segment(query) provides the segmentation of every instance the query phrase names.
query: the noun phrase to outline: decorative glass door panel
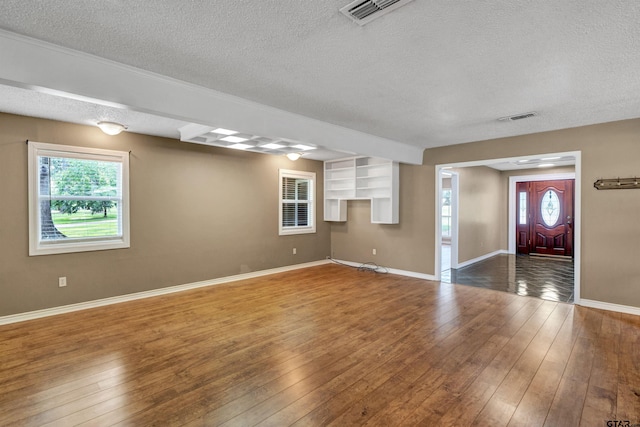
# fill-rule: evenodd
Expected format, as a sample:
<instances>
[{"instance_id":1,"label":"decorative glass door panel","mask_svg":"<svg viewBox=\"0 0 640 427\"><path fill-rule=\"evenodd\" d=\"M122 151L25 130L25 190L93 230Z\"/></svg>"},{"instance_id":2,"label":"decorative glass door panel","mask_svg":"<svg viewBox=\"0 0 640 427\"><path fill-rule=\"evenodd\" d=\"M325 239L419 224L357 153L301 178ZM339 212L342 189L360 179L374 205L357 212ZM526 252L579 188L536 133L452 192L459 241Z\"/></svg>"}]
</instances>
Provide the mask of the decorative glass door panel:
<instances>
[{"instance_id":1,"label":"decorative glass door panel","mask_svg":"<svg viewBox=\"0 0 640 427\"><path fill-rule=\"evenodd\" d=\"M541 216L544 222L548 227L552 227L557 224L559 217L561 208L560 205L560 201L557 193L554 190L550 189L544 194L540 202L540 206Z\"/></svg>"}]
</instances>

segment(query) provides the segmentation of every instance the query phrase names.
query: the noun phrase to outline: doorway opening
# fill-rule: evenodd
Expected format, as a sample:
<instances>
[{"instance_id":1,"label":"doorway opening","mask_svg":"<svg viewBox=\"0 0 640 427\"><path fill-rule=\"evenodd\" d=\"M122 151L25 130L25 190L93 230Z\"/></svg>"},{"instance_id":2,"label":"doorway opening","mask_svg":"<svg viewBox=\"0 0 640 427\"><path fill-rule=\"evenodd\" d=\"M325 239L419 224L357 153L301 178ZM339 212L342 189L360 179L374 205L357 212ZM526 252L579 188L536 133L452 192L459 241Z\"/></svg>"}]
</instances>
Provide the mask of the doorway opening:
<instances>
[{"instance_id":1,"label":"doorway opening","mask_svg":"<svg viewBox=\"0 0 640 427\"><path fill-rule=\"evenodd\" d=\"M493 262L495 267L505 273L509 281L504 290L522 295L530 295L567 302L580 303L580 194L581 152L577 152L543 153L530 156L436 165L437 198L435 268L435 279L457 283L466 275L486 273L488 261ZM447 238L443 225L443 198L447 196L446 185L443 185L441 172L455 173L457 168L468 168L483 166L497 170L504 183L503 198L508 204L500 221L501 227L507 226L508 231L499 239L503 242L499 248L487 249L487 253L471 260L463 259L450 264L452 268L448 271L446 262ZM573 212L559 207L561 191L569 191L565 188L549 188L545 191L540 190L539 199L536 203L536 209L540 207L539 219L550 230L561 223L571 228L572 239L548 232L540 242L535 252L542 252L544 245L553 255L566 260L542 259L534 264L528 265L529 256L517 258L518 194L516 182L524 182L562 180L572 180ZM539 279L551 274L554 278L564 276L573 283L571 295L548 291L537 293L527 280L522 280L522 268L526 268L526 274L537 269L536 278ZM460 233L456 237L456 257L459 250L469 253L464 247L472 236L464 236L469 227L457 224ZM561 159L556 169L545 172L535 166L548 158ZM481 286L493 288L495 280L489 275ZM541 209L544 201L547 209L544 217ZM527 198L528 208L533 209L532 201ZM557 250L561 247L565 248L563 253ZM465 194L460 194L459 199L465 198ZM453 243L450 250L453 256ZM522 262L516 264L516 258ZM536 243L533 237L531 243Z\"/></svg>"}]
</instances>

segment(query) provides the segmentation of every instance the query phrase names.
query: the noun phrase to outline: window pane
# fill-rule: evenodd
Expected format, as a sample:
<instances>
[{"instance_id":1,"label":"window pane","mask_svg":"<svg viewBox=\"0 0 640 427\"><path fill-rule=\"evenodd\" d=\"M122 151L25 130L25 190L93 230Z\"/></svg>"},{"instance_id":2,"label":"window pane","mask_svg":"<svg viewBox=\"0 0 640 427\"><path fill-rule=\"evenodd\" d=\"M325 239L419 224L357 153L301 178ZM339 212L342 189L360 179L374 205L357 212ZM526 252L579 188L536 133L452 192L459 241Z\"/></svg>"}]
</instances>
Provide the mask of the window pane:
<instances>
[{"instance_id":1,"label":"window pane","mask_svg":"<svg viewBox=\"0 0 640 427\"><path fill-rule=\"evenodd\" d=\"M295 200L295 191L296 193L295 184L295 178L288 177L284 177L282 181L282 198L285 200Z\"/></svg>"},{"instance_id":2,"label":"window pane","mask_svg":"<svg viewBox=\"0 0 640 427\"><path fill-rule=\"evenodd\" d=\"M296 226L307 226L308 224L308 205L305 203L299 203L301 204L297 204L297 211L296 220L297 218Z\"/></svg>"},{"instance_id":3,"label":"window pane","mask_svg":"<svg viewBox=\"0 0 640 427\"><path fill-rule=\"evenodd\" d=\"M523 225L527 224L527 192L520 192L519 195L519 225Z\"/></svg>"},{"instance_id":4,"label":"window pane","mask_svg":"<svg viewBox=\"0 0 640 427\"><path fill-rule=\"evenodd\" d=\"M50 205L52 221L56 229L66 237L71 238L85 238L119 236L119 215L117 203L113 202L59 201L51 201ZM82 208L76 209L71 214L58 208L62 205L66 210L71 206L82 206ZM56 238L55 236L50 236L49 239ZM83 207L88 205L88 209Z\"/></svg>"},{"instance_id":5,"label":"window pane","mask_svg":"<svg viewBox=\"0 0 640 427\"><path fill-rule=\"evenodd\" d=\"M121 165L119 163L82 159L47 157L40 158L42 164L49 164L50 184L49 194L54 197L63 195L72 196L94 196L98 197L117 196L119 192L118 185L118 180Z\"/></svg>"},{"instance_id":6,"label":"window pane","mask_svg":"<svg viewBox=\"0 0 640 427\"><path fill-rule=\"evenodd\" d=\"M442 236L449 237L451 236L451 217L447 217L443 216L442 219Z\"/></svg>"},{"instance_id":7,"label":"window pane","mask_svg":"<svg viewBox=\"0 0 640 427\"><path fill-rule=\"evenodd\" d=\"M450 237L451 233L451 189L442 189L442 209L441 213L442 227L442 235L446 237Z\"/></svg>"},{"instance_id":8,"label":"window pane","mask_svg":"<svg viewBox=\"0 0 640 427\"><path fill-rule=\"evenodd\" d=\"M541 211L542 218L545 224L550 227L555 225L558 221L560 214L560 203L559 198L556 192L552 190L548 190L542 198L540 207Z\"/></svg>"},{"instance_id":9,"label":"window pane","mask_svg":"<svg viewBox=\"0 0 640 427\"><path fill-rule=\"evenodd\" d=\"M298 179L296 180L297 192L297 200L308 200L308 195L309 181L305 179Z\"/></svg>"},{"instance_id":10,"label":"window pane","mask_svg":"<svg viewBox=\"0 0 640 427\"><path fill-rule=\"evenodd\" d=\"M69 238L117 237L121 235L121 221L119 221L118 202L121 195L119 185L121 173L121 163L60 157L39 157L40 181L39 187L41 212L41 238L48 241Z\"/></svg>"},{"instance_id":11,"label":"window pane","mask_svg":"<svg viewBox=\"0 0 640 427\"><path fill-rule=\"evenodd\" d=\"M443 206L450 206L451 204L451 189L443 189L442 192L442 202Z\"/></svg>"},{"instance_id":12,"label":"window pane","mask_svg":"<svg viewBox=\"0 0 640 427\"><path fill-rule=\"evenodd\" d=\"M285 227L292 227L296 225L296 208L295 210L296 205L293 203L282 203L282 225Z\"/></svg>"}]
</instances>

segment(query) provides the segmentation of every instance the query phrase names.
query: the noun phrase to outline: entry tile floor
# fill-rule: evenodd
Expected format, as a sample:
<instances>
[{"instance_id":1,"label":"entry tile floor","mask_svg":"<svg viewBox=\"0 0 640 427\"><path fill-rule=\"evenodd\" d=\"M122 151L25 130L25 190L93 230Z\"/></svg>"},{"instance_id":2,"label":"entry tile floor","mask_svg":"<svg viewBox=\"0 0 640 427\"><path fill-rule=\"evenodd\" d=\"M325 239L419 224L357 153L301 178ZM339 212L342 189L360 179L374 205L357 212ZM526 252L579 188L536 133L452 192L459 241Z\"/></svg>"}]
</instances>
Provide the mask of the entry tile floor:
<instances>
[{"instance_id":1,"label":"entry tile floor","mask_svg":"<svg viewBox=\"0 0 640 427\"><path fill-rule=\"evenodd\" d=\"M525 255L509 255L501 254L459 269L442 270L442 281L451 283L468 285L513 293L520 295L532 296L547 300L572 303L574 298L574 265L573 261Z\"/></svg>"}]
</instances>

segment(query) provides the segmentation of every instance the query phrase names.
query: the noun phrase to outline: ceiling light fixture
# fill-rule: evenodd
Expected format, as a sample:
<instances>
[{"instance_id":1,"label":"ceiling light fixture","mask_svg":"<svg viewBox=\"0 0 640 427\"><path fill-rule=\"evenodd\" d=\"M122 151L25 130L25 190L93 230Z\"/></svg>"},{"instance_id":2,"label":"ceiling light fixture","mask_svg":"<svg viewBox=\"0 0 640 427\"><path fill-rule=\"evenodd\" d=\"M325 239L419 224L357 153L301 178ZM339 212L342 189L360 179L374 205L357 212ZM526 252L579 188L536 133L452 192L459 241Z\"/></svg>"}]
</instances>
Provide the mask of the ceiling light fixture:
<instances>
[{"instance_id":1,"label":"ceiling light fixture","mask_svg":"<svg viewBox=\"0 0 640 427\"><path fill-rule=\"evenodd\" d=\"M296 161L297 160L301 157L302 157L302 153L289 153L285 155L292 161Z\"/></svg>"},{"instance_id":2,"label":"ceiling light fixture","mask_svg":"<svg viewBox=\"0 0 640 427\"><path fill-rule=\"evenodd\" d=\"M181 141L189 142L206 145L227 148L235 144L244 144L233 148L259 153L279 156L283 156L291 152L298 153L306 158L322 157L325 153L327 149L325 147L309 143L291 139L287 139L280 136L267 136L251 133L247 133L230 129L203 125L199 125L191 123L178 129L181 136Z\"/></svg>"},{"instance_id":3,"label":"ceiling light fixture","mask_svg":"<svg viewBox=\"0 0 640 427\"><path fill-rule=\"evenodd\" d=\"M122 131L127 129L127 127L119 123L102 121L97 123L97 125L104 133L112 136L120 134Z\"/></svg>"},{"instance_id":4,"label":"ceiling light fixture","mask_svg":"<svg viewBox=\"0 0 640 427\"><path fill-rule=\"evenodd\" d=\"M225 135L233 135L239 133L236 131L222 128L218 128L211 131L213 133Z\"/></svg>"},{"instance_id":5,"label":"ceiling light fixture","mask_svg":"<svg viewBox=\"0 0 640 427\"><path fill-rule=\"evenodd\" d=\"M220 139L223 141L234 143L241 143L249 140L247 139L249 138L245 138L233 136L227 136L223 138Z\"/></svg>"}]
</instances>

